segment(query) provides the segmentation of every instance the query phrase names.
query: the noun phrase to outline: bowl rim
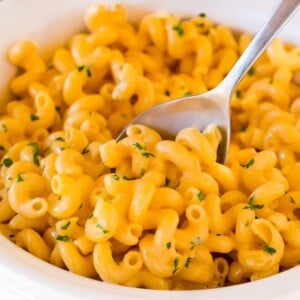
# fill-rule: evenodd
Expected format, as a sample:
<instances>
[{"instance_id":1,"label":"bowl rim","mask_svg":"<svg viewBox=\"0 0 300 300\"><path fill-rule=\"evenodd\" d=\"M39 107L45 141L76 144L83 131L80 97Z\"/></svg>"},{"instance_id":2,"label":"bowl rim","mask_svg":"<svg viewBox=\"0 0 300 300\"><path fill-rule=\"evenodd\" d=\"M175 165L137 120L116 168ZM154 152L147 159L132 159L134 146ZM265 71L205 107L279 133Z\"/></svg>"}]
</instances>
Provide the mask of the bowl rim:
<instances>
[{"instance_id":1,"label":"bowl rim","mask_svg":"<svg viewBox=\"0 0 300 300\"><path fill-rule=\"evenodd\" d=\"M139 299L154 299L165 296L172 300L177 300L183 297L190 299L210 299L214 297L224 299L237 299L242 295L244 299L251 299L255 298L262 299L298 299L300 294L300 286L297 279L300 275L300 265L291 269L261 280L238 285L214 289L186 291L168 291L148 290L121 286L89 279L58 268L35 257L18 247L4 237L0 235L0 271L1 285L6 287L27 298L32 297L37 300L42 293L45 299L69 299L84 299L88 292L88 299L97 299L101 298L130 300ZM20 2L19 0L6 0L0 2L0 30L20 19L24 19L21 13L26 12L26 20L38 15L38 22L44 24L43 18L49 13L52 17L58 11L55 6L59 5L64 12L76 13L87 7L92 3L109 3L109 0L63 0L56 0L48 1L28 0ZM264 14L270 10L270 1L265 0L263 6L260 0L243 0L246 11L252 5L261 9L256 16L250 16L250 20L257 19L261 24ZM5 33L7 38L4 42L0 41L0 45L7 48L15 36L17 31L15 30L12 37L7 37L9 33ZM149 8L153 5L158 7L164 1L158 0L147 0L143 2ZM180 0L173 0L176 8L186 6L186 2L196 4L196 0L186 0L184 5ZM233 5L240 5L238 0L222 0L220 7L225 7L229 2ZM5 78L13 75L14 69L6 64ZM130 3L132 7L141 5L139 0L121 1L113 2ZM214 7L208 0L197 1L207 5L208 11ZM236 20L241 20L243 16L237 16ZM256 26L250 27L255 32ZM82 27L82 21L77 25ZM0 58L0 64L5 60ZM31 9L33 4L36 11ZM184 13L188 9L183 9Z\"/></svg>"}]
</instances>

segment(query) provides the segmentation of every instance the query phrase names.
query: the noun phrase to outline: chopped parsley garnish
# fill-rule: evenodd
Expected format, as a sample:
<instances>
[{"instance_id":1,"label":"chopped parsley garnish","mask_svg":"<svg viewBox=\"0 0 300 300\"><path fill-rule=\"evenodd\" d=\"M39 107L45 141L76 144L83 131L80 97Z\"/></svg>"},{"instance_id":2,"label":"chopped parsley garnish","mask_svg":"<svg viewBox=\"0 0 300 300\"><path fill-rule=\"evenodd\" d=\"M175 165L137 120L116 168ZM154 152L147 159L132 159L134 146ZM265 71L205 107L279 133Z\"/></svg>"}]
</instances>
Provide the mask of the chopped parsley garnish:
<instances>
[{"instance_id":1,"label":"chopped parsley garnish","mask_svg":"<svg viewBox=\"0 0 300 300\"><path fill-rule=\"evenodd\" d=\"M190 91L188 91L184 93L184 96L189 97L187 96L192 96L192 92Z\"/></svg>"},{"instance_id":2,"label":"chopped parsley garnish","mask_svg":"<svg viewBox=\"0 0 300 300\"><path fill-rule=\"evenodd\" d=\"M177 25L173 26L172 29L177 32L177 33L181 38L184 34L184 29L182 25L182 21L179 21Z\"/></svg>"},{"instance_id":3,"label":"chopped parsley garnish","mask_svg":"<svg viewBox=\"0 0 300 300\"><path fill-rule=\"evenodd\" d=\"M33 159L34 165L35 163L38 167L40 165L39 158L38 160L39 152L39 148L37 143L30 143L32 144L27 144L33 147Z\"/></svg>"},{"instance_id":4,"label":"chopped parsley garnish","mask_svg":"<svg viewBox=\"0 0 300 300\"><path fill-rule=\"evenodd\" d=\"M203 201L205 197L203 192L201 191L200 190L197 194L197 198L201 203Z\"/></svg>"},{"instance_id":5,"label":"chopped parsley garnish","mask_svg":"<svg viewBox=\"0 0 300 300\"><path fill-rule=\"evenodd\" d=\"M247 169L255 163L253 162L255 162L253 158L252 159L248 161L245 165L241 165Z\"/></svg>"},{"instance_id":6,"label":"chopped parsley garnish","mask_svg":"<svg viewBox=\"0 0 300 300\"><path fill-rule=\"evenodd\" d=\"M81 152L82 155L87 154L90 150L88 148L89 145L87 145Z\"/></svg>"},{"instance_id":7,"label":"chopped parsley garnish","mask_svg":"<svg viewBox=\"0 0 300 300\"><path fill-rule=\"evenodd\" d=\"M193 259L192 257L187 257L184 267L185 265L185 268L189 268L189 266L191 262Z\"/></svg>"},{"instance_id":8,"label":"chopped parsley garnish","mask_svg":"<svg viewBox=\"0 0 300 300\"><path fill-rule=\"evenodd\" d=\"M57 141L65 142L65 141L62 137L58 137L54 140Z\"/></svg>"},{"instance_id":9,"label":"chopped parsley garnish","mask_svg":"<svg viewBox=\"0 0 300 300\"><path fill-rule=\"evenodd\" d=\"M134 143L133 146L134 146L138 149L142 151L147 151L147 147L146 146L141 144L137 142L138 143Z\"/></svg>"},{"instance_id":10,"label":"chopped parsley garnish","mask_svg":"<svg viewBox=\"0 0 300 300\"><path fill-rule=\"evenodd\" d=\"M118 181L120 178L117 174L113 174L112 177L113 179Z\"/></svg>"},{"instance_id":11,"label":"chopped parsley garnish","mask_svg":"<svg viewBox=\"0 0 300 300\"><path fill-rule=\"evenodd\" d=\"M143 167L141 170L141 176L143 176L146 172L146 171Z\"/></svg>"},{"instance_id":12,"label":"chopped parsley garnish","mask_svg":"<svg viewBox=\"0 0 300 300\"><path fill-rule=\"evenodd\" d=\"M167 177L165 177L165 186L168 186L170 183L170 179Z\"/></svg>"},{"instance_id":13,"label":"chopped parsley garnish","mask_svg":"<svg viewBox=\"0 0 300 300\"><path fill-rule=\"evenodd\" d=\"M179 259L180 258L176 257L173 262L173 272L172 273L173 275L177 272L179 263Z\"/></svg>"},{"instance_id":14,"label":"chopped parsley garnish","mask_svg":"<svg viewBox=\"0 0 300 300\"><path fill-rule=\"evenodd\" d=\"M126 176L122 176L123 181L124 180L126 180L130 181L131 180L135 180L135 178L132 178L125 175Z\"/></svg>"},{"instance_id":15,"label":"chopped parsley garnish","mask_svg":"<svg viewBox=\"0 0 300 300\"><path fill-rule=\"evenodd\" d=\"M170 96L170 91L168 90L166 90L165 93L166 96Z\"/></svg>"},{"instance_id":16,"label":"chopped parsley garnish","mask_svg":"<svg viewBox=\"0 0 300 300\"><path fill-rule=\"evenodd\" d=\"M248 73L247 71L248 76L253 76L255 72L253 67L251 67L248 71Z\"/></svg>"},{"instance_id":17,"label":"chopped parsley garnish","mask_svg":"<svg viewBox=\"0 0 300 300\"><path fill-rule=\"evenodd\" d=\"M142 156L147 157L145 158L154 157L156 156L152 153L148 152L142 152Z\"/></svg>"},{"instance_id":18,"label":"chopped parsley garnish","mask_svg":"<svg viewBox=\"0 0 300 300\"><path fill-rule=\"evenodd\" d=\"M293 198L291 195L289 199L290 203L296 204L294 203L296 203L294 198Z\"/></svg>"},{"instance_id":19,"label":"chopped parsley garnish","mask_svg":"<svg viewBox=\"0 0 300 300\"><path fill-rule=\"evenodd\" d=\"M216 233L216 236L221 236L223 234L219 233Z\"/></svg>"},{"instance_id":20,"label":"chopped parsley garnish","mask_svg":"<svg viewBox=\"0 0 300 300\"><path fill-rule=\"evenodd\" d=\"M198 16L204 18L206 17L206 13L203 12L198 15Z\"/></svg>"},{"instance_id":21,"label":"chopped parsley garnish","mask_svg":"<svg viewBox=\"0 0 300 300\"><path fill-rule=\"evenodd\" d=\"M241 126L240 132L245 132L247 128L247 125L242 125L244 126Z\"/></svg>"},{"instance_id":22,"label":"chopped parsley garnish","mask_svg":"<svg viewBox=\"0 0 300 300\"><path fill-rule=\"evenodd\" d=\"M134 143L133 146L135 146L138 150L142 151L142 156L146 157L147 158L152 157L156 156L155 155L149 152L147 152L147 148L146 146L141 144L137 142L138 143Z\"/></svg>"},{"instance_id":23,"label":"chopped parsley garnish","mask_svg":"<svg viewBox=\"0 0 300 300\"><path fill-rule=\"evenodd\" d=\"M3 131L3 132L7 132L8 130L7 125L6 124L2 124L1 127Z\"/></svg>"},{"instance_id":24,"label":"chopped parsley garnish","mask_svg":"<svg viewBox=\"0 0 300 300\"><path fill-rule=\"evenodd\" d=\"M93 217L93 213L91 213L88 218L89 219L91 219Z\"/></svg>"},{"instance_id":25,"label":"chopped parsley garnish","mask_svg":"<svg viewBox=\"0 0 300 300\"><path fill-rule=\"evenodd\" d=\"M269 246L267 243L263 242L263 250L269 254L272 255L276 253L277 252L275 248Z\"/></svg>"},{"instance_id":26,"label":"chopped parsley garnish","mask_svg":"<svg viewBox=\"0 0 300 300\"><path fill-rule=\"evenodd\" d=\"M190 250L192 250L197 246L201 244L201 237L199 236L195 237L190 243L191 243L191 247Z\"/></svg>"},{"instance_id":27,"label":"chopped parsley garnish","mask_svg":"<svg viewBox=\"0 0 300 300\"><path fill-rule=\"evenodd\" d=\"M5 151L5 150L4 146L0 145L0 151Z\"/></svg>"},{"instance_id":28,"label":"chopped parsley garnish","mask_svg":"<svg viewBox=\"0 0 300 300\"><path fill-rule=\"evenodd\" d=\"M109 232L109 230L105 229L101 224L97 224L96 227L96 228L101 229L104 234L108 234Z\"/></svg>"},{"instance_id":29,"label":"chopped parsley garnish","mask_svg":"<svg viewBox=\"0 0 300 300\"><path fill-rule=\"evenodd\" d=\"M90 67L83 65L82 65L77 68L78 72L82 72L85 68L87 76L90 77L92 76L92 73Z\"/></svg>"},{"instance_id":30,"label":"chopped parsley garnish","mask_svg":"<svg viewBox=\"0 0 300 300\"><path fill-rule=\"evenodd\" d=\"M39 120L39 117L33 114L31 114L30 117L31 121L35 121Z\"/></svg>"},{"instance_id":31,"label":"chopped parsley garnish","mask_svg":"<svg viewBox=\"0 0 300 300\"><path fill-rule=\"evenodd\" d=\"M167 249L170 249L171 247L171 242L167 242L166 245Z\"/></svg>"},{"instance_id":32,"label":"chopped parsley garnish","mask_svg":"<svg viewBox=\"0 0 300 300\"><path fill-rule=\"evenodd\" d=\"M236 90L236 94L235 92L236 98L241 98L241 94L242 94L240 90Z\"/></svg>"},{"instance_id":33,"label":"chopped parsley garnish","mask_svg":"<svg viewBox=\"0 0 300 300\"><path fill-rule=\"evenodd\" d=\"M70 225L71 224L70 219L67 223L62 226L61 227L62 230L66 230Z\"/></svg>"},{"instance_id":34,"label":"chopped parsley garnish","mask_svg":"<svg viewBox=\"0 0 300 300\"><path fill-rule=\"evenodd\" d=\"M19 173L16 178L17 182L21 182L24 181L23 177L21 175L25 173Z\"/></svg>"},{"instance_id":35,"label":"chopped parsley garnish","mask_svg":"<svg viewBox=\"0 0 300 300\"><path fill-rule=\"evenodd\" d=\"M65 235L57 235L56 238L56 240L65 242L69 242L70 240L69 236Z\"/></svg>"},{"instance_id":36,"label":"chopped parsley garnish","mask_svg":"<svg viewBox=\"0 0 300 300\"><path fill-rule=\"evenodd\" d=\"M248 201L248 205L245 206L244 209L248 209L253 210L257 209L261 209L265 206L263 204L259 205L261 204L255 204L254 202L254 198L256 197L252 196L251 196Z\"/></svg>"},{"instance_id":37,"label":"chopped parsley garnish","mask_svg":"<svg viewBox=\"0 0 300 300\"><path fill-rule=\"evenodd\" d=\"M3 165L8 168L9 167L13 164L13 162L11 158L5 158L3 161Z\"/></svg>"}]
</instances>

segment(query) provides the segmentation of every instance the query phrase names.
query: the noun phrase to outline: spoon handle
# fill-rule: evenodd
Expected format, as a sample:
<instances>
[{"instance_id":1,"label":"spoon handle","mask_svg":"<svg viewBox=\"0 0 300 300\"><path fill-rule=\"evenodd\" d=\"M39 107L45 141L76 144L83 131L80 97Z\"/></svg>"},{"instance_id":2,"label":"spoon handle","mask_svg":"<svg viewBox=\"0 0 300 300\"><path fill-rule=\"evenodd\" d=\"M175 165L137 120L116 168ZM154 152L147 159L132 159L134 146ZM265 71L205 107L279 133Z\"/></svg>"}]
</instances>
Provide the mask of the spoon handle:
<instances>
[{"instance_id":1,"label":"spoon handle","mask_svg":"<svg viewBox=\"0 0 300 300\"><path fill-rule=\"evenodd\" d=\"M260 55L267 47L275 36L287 21L290 16L295 12L297 8L300 3L300 0L281 0L280 2L267 22L263 26L243 53L237 62L219 86L222 90L228 94L228 99L230 99L233 91L241 79Z\"/></svg>"}]
</instances>

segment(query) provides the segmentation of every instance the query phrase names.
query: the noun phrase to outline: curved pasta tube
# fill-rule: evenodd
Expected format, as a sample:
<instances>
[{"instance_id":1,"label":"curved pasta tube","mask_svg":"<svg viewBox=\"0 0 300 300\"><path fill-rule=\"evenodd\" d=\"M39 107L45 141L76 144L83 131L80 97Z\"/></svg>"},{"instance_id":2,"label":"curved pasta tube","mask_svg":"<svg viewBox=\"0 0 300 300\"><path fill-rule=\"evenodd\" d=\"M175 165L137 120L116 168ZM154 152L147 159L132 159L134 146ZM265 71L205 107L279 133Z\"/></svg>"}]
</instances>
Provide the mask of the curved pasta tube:
<instances>
[{"instance_id":1,"label":"curved pasta tube","mask_svg":"<svg viewBox=\"0 0 300 300\"><path fill-rule=\"evenodd\" d=\"M104 199L98 199L92 215L85 223L85 233L88 238L92 241L97 242L102 242L107 240L112 237L115 233L119 224L119 216L117 211L115 207L110 203Z\"/></svg>"},{"instance_id":2,"label":"curved pasta tube","mask_svg":"<svg viewBox=\"0 0 300 300\"><path fill-rule=\"evenodd\" d=\"M155 275L163 278L171 276L175 274L184 267L185 257L176 251L175 246L175 234L179 219L178 214L174 211L170 210L167 212L165 212L164 216L159 223L156 230L154 235L152 234L148 234L141 239L139 245L140 250L145 264L148 269Z\"/></svg>"},{"instance_id":3,"label":"curved pasta tube","mask_svg":"<svg viewBox=\"0 0 300 300\"><path fill-rule=\"evenodd\" d=\"M200 171L200 164L198 160L195 155L187 150L184 146L173 141L169 141L165 140L166 141L161 141L156 144L156 152L158 157L166 160L171 162L179 168L182 172L187 171Z\"/></svg>"},{"instance_id":4,"label":"curved pasta tube","mask_svg":"<svg viewBox=\"0 0 300 300\"><path fill-rule=\"evenodd\" d=\"M71 217L79 208L81 206L84 193L88 188L92 188L91 177L84 175L76 179L64 174L57 174L52 177L51 186L53 193L49 196L48 201L48 211L50 215L54 217L59 219L63 219Z\"/></svg>"},{"instance_id":5,"label":"curved pasta tube","mask_svg":"<svg viewBox=\"0 0 300 300\"><path fill-rule=\"evenodd\" d=\"M4 196L0 195L0 222L2 223L7 221L13 218L16 214L16 213L12 208L10 205L9 201L7 196Z\"/></svg>"},{"instance_id":6,"label":"curved pasta tube","mask_svg":"<svg viewBox=\"0 0 300 300\"><path fill-rule=\"evenodd\" d=\"M93 258L92 255L85 256L81 254L73 242L69 241L70 242L58 241L57 246L59 254L62 260L68 269L69 270L74 273L80 275L85 276L91 278L95 278L97 275L93 262Z\"/></svg>"},{"instance_id":7,"label":"curved pasta tube","mask_svg":"<svg viewBox=\"0 0 300 300\"><path fill-rule=\"evenodd\" d=\"M104 100L102 96L97 94L93 94L95 95L87 95L82 97L77 100L69 107L68 111L68 115L70 115L76 112L80 111L93 112L98 111L100 112L104 105Z\"/></svg>"},{"instance_id":8,"label":"curved pasta tube","mask_svg":"<svg viewBox=\"0 0 300 300\"><path fill-rule=\"evenodd\" d=\"M13 230L20 230L28 228L30 228L39 232L41 232L45 231L48 226L48 223L46 217L36 218L29 218L24 216L20 214L17 214L11 218L8 224L9 224L9 228Z\"/></svg>"},{"instance_id":9,"label":"curved pasta tube","mask_svg":"<svg viewBox=\"0 0 300 300\"><path fill-rule=\"evenodd\" d=\"M174 210L178 212L179 216L180 215L184 212L185 208L185 203L184 199L181 194L176 191L176 190L166 187L162 187L157 189L154 193L153 198L150 205L150 210L154 210L165 209L169 208Z\"/></svg>"},{"instance_id":10,"label":"curved pasta tube","mask_svg":"<svg viewBox=\"0 0 300 300\"><path fill-rule=\"evenodd\" d=\"M201 243L205 243L208 237L209 233L209 219L207 214L205 210L201 205L197 204L190 204L186 209L186 218L187 220L184 228L180 228L176 230L175 234L176 244L177 249L189 250L193 249Z\"/></svg>"},{"instance_id":11,"label":"curved pasta tube","mask_svg":"<svg viewBox=\"0 0 300 300\"><path fill-rule=\"evenodd\" d=\"M40 128L49 128L54 123L56 114L55 105L54 101L53 100L49 94L43 91L39 91L35 96L34 99L34 103L36 111L35 117L33 119L32 115L28 116L33 121L29 121L30 123L31 124L27 124L26 130L30 133L34 133L33 132Z\"/></svg>"},{"instance_id":12,"label":"curved pasta tube","mask_svg":"<svg viewBox=\"0 0 300 300\"><path fill-rule=\"evenodd\" d=\"M27 172L35 173L39 175L41 175L41 170L37 165L32 162L27 161L23 161L19 160L21 161L16 161L7 171L5 175L5 182L6 186L10 186L15 180L23 180L19 178L21 177L22 178L22 174L24 174Z\"/></svg>"},{"instance_id":13,"label":"curved pasta tube","mask_svg":"<svg viewBox=\"0 0 300 300\"><path fill-rule=\"evenodd\" d=\"M36 45L32 42L28 40L23 40L13 46L8 55L11 62L25 70L25 72L12 80L11 84L11 88L14 93L18 95L21 95L26 92L28 86L32 83L39 80L41 76L46 69L46 65L44 61L39 57L37 53L37 49Z\"/></svg>"},{"instance_id":14,"label":"curved pasta tube","mask_svg":"<svg viewBox=\"0 0 300 300\"><path fill-rule=\"evenodd\" d=\"M29 218L38 218L43 216L47 213L48 209L48 204L46 198L48 190L48 186L47 182L45 178L35 173L31 172L27 172L22 175L22 180L18 182L17 180L13 182L8 193L9 202L11 207L18 213L23 215Z\"/></svg>"},{"instance_id":15,"label":"curved pasta tube","mask_svg":"<svg viewBox=\"0 0 300 300\"><path fill-rule=\"evenodd\" d=\"M48 261L50 256L50 251L48 247L44 241L38 233L32 229L28 228L20 231L16 236L16 244L20 247L25 249L32 254L43 260Z\"/></svg>"},{"instance_id":16,"label":"curved pasta tube","mask_svg":"<svg viewBox=\"0 0 300 300\"><path fill-rule=\"evenodd\" d=\"M188 150L191 149L196 152L201 163L206 163L204 164L209 165L215 162L217 158L215 149L214 149L205 136L196 129L194 128L188 128L181 130L176 136L176 137L175 141L187 147Z\"/></svg>"},{"instance_id":17,"label":"curved pasta tube","mask_svg":"<svg viewBox=\"0 0 300 300\"><path fill-rule=\"evenodd\" d=\"M283 255L284 251L284 242L280 234L274 225L268 221L264 219L255 219L251 224L251 229L254 235L260 239L262 243L262 250L256 250L252 248L256 245L250 244L242 248L238 252L238 259L241 264L246 267L252 270L257 271L265 271L269 269L273 266L279 263Z\"/></svg>"},{"instance_id":18,"label":"curved pasta tube","mask_svg":"<svg viewBox=\"0 0 300 300\"><path fill-rule=\"evenodd\" d=\"M57 171L57 173L63 175L63 174L71 176L75 179L83 174L83 167L85 163L83 156L80 153L73 149L66 149L57 155L57 157L55 161L55 167Z\"/></svg>"},{"instance_id":19,"label":"curved pasta tube","mask_svg":"<svg viewBox=\"0 0 300 300\"><path fill-rule=\"evenodd\" d=\"M90 36L86 34L77 34L71 39L70 44L70 50L75 61L77 65L81 66L82 65L91 66L91 65L97 68L103 68L108 66L112 57L112 53L111 49L105 46L98 45L99 41L100 34L96 34L96 36ZM107 36L104 38L109 39L105 42L108 42L110 38L115 38ZM103 33L105 34L105 30Z\"/></svg>"},{"instance_id":20,"label":"curved pasta tube","mask_svg":"<svg viewBox=\"0 0 300 300\"><path fill-rule=\"evenodd\" d=\"M171 283L170 279L166 278L161 278L157 276L150 272L147 268L143 267L139 272L128 281L124 283L124 285L132 287L136 287L143 288L159 290L169 290L171 285Z\"/></svg>"},{"instance_id":21,"label":"curved pasta tube","mask_svg":"<svg viewBox=\"0 0 300 300\"><path fill-rule=\"evenodd\" d=\"M104 241L96 244L93 254L93 260L95 268L98 274L102 280L110 282L115 283L121 284L126 282L136 275L141 269L143 265L143 260L141 254L136 250L131 250L127 252L120 263L115 262L112 256L112 251L110 243L108 241Z\"/></svg>"},{"instance_id":22,"label":"curved pasta tube","mask_svg":"<svg viewBox=\"0 0 300 300\"><path fill-rule=\"evenodd\" d=\"M214 274L213 269L214 271L214 265L213 258L209 250L203 245L199 245L196 249L195 253L192 257L187 257L184 268L176 274L176 278L190 281L200 283L206 283L210 282L213 278Z\"/></svg>"},{"instance_id":23,"label":"curved pasta tube","mask_svg":"<svg viewBox=\"0 0 300 300\"><path fill-rule=\"evenodd\" d=\"M136 183L132 200L130 205L128 218L129 217L130 222L138 223L142 221L146 214L149 208L155 192L156 188L155 184L152 181L143 179L139 179Z\"/></svg>"},{"instance_id":24,"label":"curved pasta tube","mask_svg":"<svg viewBox=\"0 0 300 300\"><path fill-rule=\"evenodd\" d=\"M185 171L180 179L180 183L177 189L181 194L185 194L186 191L191 187L196 188L200 191L201 191L206 195L212 194L217 195L219 194L219 187L217 183L213 177L207 173L194 171Z\"/></svg>"}]
</instances>

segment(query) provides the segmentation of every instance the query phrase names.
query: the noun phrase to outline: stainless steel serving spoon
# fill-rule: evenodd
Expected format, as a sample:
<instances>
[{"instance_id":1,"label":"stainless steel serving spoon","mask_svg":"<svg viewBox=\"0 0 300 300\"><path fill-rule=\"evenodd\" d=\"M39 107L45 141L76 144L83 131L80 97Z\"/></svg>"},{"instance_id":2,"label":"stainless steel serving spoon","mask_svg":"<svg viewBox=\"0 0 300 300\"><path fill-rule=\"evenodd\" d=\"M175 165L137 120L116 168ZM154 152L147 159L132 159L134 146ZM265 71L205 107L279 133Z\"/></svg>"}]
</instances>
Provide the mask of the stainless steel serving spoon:
<instances>
[{"instance_id":1,"label":"stainless steel serving spoon","mask_svg":"<svg viewBox=\"0 0 300 300\"><path fill-rule=\"evenodd\" d=\"M152 107L135 118L129 125L134 124L142 124L156 130L164 139L173 139L181 129L191 127L197 128L203 131L209 124L216 124L220 130L222 135L222 140L218 149L218 162L223 163L225 162L227 155L230 138L230 102L234 89L248 70L270 43L278 32L280 30L300 4L300 0L282 0L277 7L269 19L257 34L231 70L221 83L215 88L202 94L177 99L162 103ZM126 135L126 127L117 138L118 140Z\"/></svg>"}]
</instances>

